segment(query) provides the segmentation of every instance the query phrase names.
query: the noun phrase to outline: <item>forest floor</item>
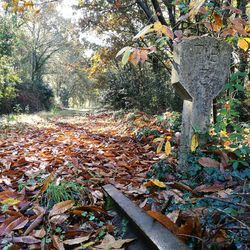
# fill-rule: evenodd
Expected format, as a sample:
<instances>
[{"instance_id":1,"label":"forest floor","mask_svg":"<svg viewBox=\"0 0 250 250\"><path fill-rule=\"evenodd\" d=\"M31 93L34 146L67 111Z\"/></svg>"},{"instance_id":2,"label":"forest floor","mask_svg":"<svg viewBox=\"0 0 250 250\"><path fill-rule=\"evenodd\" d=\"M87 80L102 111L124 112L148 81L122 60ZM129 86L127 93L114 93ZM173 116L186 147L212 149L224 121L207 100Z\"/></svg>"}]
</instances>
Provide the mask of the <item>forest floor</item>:
<instances>
[{"instance_id":1,"label":"forest floor","mask_svg":"<svg viewBox=\"0 0 250 250\"><path fill-rule=\"evenodd\" d=\"M0 129L0 201L1 205L0 222L0 239L1 249L122 249L131 239L122 239L124 228L116 228L112 221L112 215L105 210L105 201L102 186L106 184L112 184L175 234L185 240L190 240L189 244L204 245L211 242L225 246L229 246L233 240L228 241L228 229L234 237L245 236L249 231L249 183L243 178L237 181L230 175L225 176L223 165L228 166L226 154L218 154L218 160L203 157L199 165L207 167L211 170L199 174L198 178L194 175L192 185L177 173L177 163L176 154L168 156L163 152L156 154L157 147L151 142L156 136L148 135L144 138L135 139L139 129L143 128L146 124L161 134L174 137L173 132L167 130L163 131L152 119L142 113L138 113L133 119L114 119L113 115L108 113L92 114L87 112L63 111L56 114L42 113L35 115L22 115L15 117L7 117L2 121ZM219 178L217 173L211 172L217 167L225 178L218 181L212 178ZM241 238L238 244L249 244ZM177 147L177 142L173 140L172 145L173 149ZM208 211L210 206L214 206L214 210ZM237 192L237 200L234 199Z\"/></svg>"}]
</instances>

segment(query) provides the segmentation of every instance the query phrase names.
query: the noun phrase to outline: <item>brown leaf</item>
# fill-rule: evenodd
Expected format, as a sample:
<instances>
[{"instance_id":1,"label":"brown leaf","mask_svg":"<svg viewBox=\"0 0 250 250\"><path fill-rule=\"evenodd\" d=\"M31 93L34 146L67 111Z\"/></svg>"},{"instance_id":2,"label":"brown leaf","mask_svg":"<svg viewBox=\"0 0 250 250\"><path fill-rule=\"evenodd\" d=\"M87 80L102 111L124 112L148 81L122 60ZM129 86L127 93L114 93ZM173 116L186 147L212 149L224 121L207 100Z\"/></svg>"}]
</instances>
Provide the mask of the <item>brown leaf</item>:
<instances>
[{"instance_id":1,"label":"brown leaf","mask_svg":"<svg viewBox=\"0 0 250 250\"><path fill-rule=\"evenodd\" d=\"M136 239L125 239L115 240L115 239L112 235L108 234L107 233L103 240L101 244L97 246L95 246L97 247L95 248L108 250L113 249L118 249L122 248L124 244L129 243L135 240Z\"/></svg>"},{"instance_id":2,"label":"brown leaf","mask_svg":"<svg viewBox=\"0 0 250 250\"><path fill-rule=\"evenodd\" d=\"M199 164L203 166L204 167L211 167L218 168L220 167L220 163L217 161L208 157L203 157L198 160Z\"/></svg>"},{"instance_id":3,"label":"brown leaf","mask_svg":"<svg viewBox=\"0 0 250 250\"><path fill-rule=\"evenodd\" d=\"M132 53L129 58L129 61L133 63L135 65L137 65L139 63L140 59L140 50L139 49L135 49Z\"/></svg>"},{"instance_id":4,"label":"brown leaf","mask_svg":"<svg viewBox=\"0 0 250 250\"><path fill-rule=\"evenodd\" d=\"M213 193L224 189L224 184L216 184L212 185L201 185L195 188L194 191L201 193Z\"/></svg>"},{"instance_id":5,"label":"brown leaf","mask_svg":"<svg viewBox=\"0 0 250 250\"><path fill-rule=\"evenodd\" d=\"M178 229L177 225L171 221L168 217L159 212L155 211L147 211L147 214L154 218L155 219L169 230L173 233L176 233Z\"/></svg>"},{"instance_id":6,"label":"brown leaf","mask_svg":"<svg viewBox=\"0 0 250 250\"><path fill-rule=\"evenodd\" d=\"M76 202L72 200L69 200L65 201L55 204L49 214L49 218L50 217L61 214L65 212L73 207L75 203Z\"/></svg>"},{"instance_id":7,"label":"brown leaf","mask_svg":"<svg viewBox=\"0 0 250 250\"><path fill-rule=\"evenodd\" d=\"M37 239L32 236L21 236L19 237L13 237L12 240L14 243L19 243L32 244L36 244L41 242L41 240Z\"/></svg>"},{"instance_id":8,"label":"brown leaf","mask_svg":"<svg viewBox=\"0 0 250 250\"><path fill-rule=\"evenodd\" d=\"M50 223L54 224L55 225L59 225L61 224L68 219L69 215L67 214L62 214L54 216L53 217L49 219Z\"/></svg>"},{"instance_id":9,"label":"brown leaf","mask_svg":"<svg viewBox=\"0 0 250 250\"><path fill-rule=\"evenodd\" d=\"M24 233L24 235L28 235L31 232L43 221L43 217L45 213L45 210L42 208L38 206L37 205L34 209L35 213L38 214L37 218L34 220L26 230Z\"/></svg>"},{"instance_id":10,"label":"brown leaf","mask_svg":"<svg viewBox=\"0 0 250 250\"><path fill-rule=\"evenodd\" d=\"M42 195L47 189L50 183L54 177L53 171L43 182L42 187L40 191L37 196Z\"/></svg>"},{"instance_id":11,"label":"brown leaf","mask_svg":"<svg viewBox=\"0 0 250 250\"><path fill-rule=\"evenodd\" d=\"M74 245L79 244L86 241L90 238L90 235L87 235L89 236L75 238L73 239L64 240L63 243L67 245Z\"/></svg>"},{"instance_id":12,"label":"brown leaf","mask_svg":"<svg viewBox=\"0 0 250 250\"><path fill-rule=\"evenodd\" d=\"M41 239L44 237L45 237L46 233L45 229L42 227L41 229L37 230L33 230L31 236L35 236L33 237Z\"/></svg>"},{"instance_id":13,"label":"brown leaf","mask_svg":"<svg viewBox=\"0 0 250 250\"><path fill-rule=\"evenodd\" d=\"M58 250L65 250L63 242L59 237L60 236L53 235L52 238L53 246Z\"/></svg>"},{"instance_id":14,"label":"brown leaf","mask_svg":"<svg viewBox=\"0 0 250 250\"><path fill-rule=\"evenodd\" d=\"M214 19L215 19L213 23L213 29L215 32L219 32L221 29L223 24L222 19L220 15L216 13L214 13Z\"/></svg>"},{"instance_id":15,"label":"brown leaf","mask_svg":"<svg viewBox=\"0 0 250 250\"><path fill-rule=\"evenodd\" d=\"M27 220L24 216L18 217L15 216L11 217L7 219L1 224L0 229L0 236L2 236L9 233L19 227L19 225L24 223L25 221L27 224Z\"/></svg>"}]
</instances>

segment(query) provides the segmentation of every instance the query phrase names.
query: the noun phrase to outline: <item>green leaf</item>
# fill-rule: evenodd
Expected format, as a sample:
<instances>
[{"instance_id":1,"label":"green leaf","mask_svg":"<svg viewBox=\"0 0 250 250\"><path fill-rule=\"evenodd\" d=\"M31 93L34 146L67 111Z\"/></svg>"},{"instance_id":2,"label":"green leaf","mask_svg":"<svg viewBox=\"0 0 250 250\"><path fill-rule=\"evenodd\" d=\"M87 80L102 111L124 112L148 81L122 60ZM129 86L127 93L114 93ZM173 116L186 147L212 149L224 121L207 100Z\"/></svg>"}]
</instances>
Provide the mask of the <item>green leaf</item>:
<instances>
[{"instance_id":1,"label":"green leaf","mask_svg":"<svg viewBox=\"0 0 250 250\"><path fill-rule=\"evenodd\" d=\"M128 47L125 51L122 58L122 65L124 65L128 62L129 58L130 55L132 51L131 52L131 48Z\"/></svg>"},{"instance_id":2,"label":"green leaf","mask_svg":"<svg viewBox=\"0 0 250 250\"><path fill-rule=\"evenodd\" d=\"M117 57L121 55L127 51L128 50L132 49L132 47L128 46L127 46L123 48L116 54L116 58Z\"/></svg>"},{"instance_id":3,"label":"green leaf","mask_svg":"<svg viewBox=\"0 0 250 250\"><path fill-rule=\"evenodd\" d=\"M134 40L144 36L146 34L154 30L152 29L151 29L153 25L154 24L149 24L151 25L148 25L141 30L136 36L134 36L133 40L134 38Z\"/></svg>"}]
</instances>

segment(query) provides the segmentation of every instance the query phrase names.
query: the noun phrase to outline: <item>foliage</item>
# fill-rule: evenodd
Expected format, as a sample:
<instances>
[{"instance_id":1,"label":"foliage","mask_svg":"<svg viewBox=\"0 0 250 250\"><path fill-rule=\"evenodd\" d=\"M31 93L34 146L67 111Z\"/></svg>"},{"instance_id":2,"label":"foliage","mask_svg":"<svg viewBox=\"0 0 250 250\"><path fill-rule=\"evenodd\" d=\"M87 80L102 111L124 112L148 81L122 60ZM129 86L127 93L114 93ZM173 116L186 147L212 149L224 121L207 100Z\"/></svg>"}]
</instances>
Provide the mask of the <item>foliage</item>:
<instances>
[{"instance_id":1,"label":"foliage","mask_svg":"<svg viewBox=\"0 0 250 250\"><path fill-rule=\"evenodd\" d=\"M51 208L56 204L63 201L72 200L80 201L82 198L82 193L84 189L85 188L81 185L77 183L69 181L60 181L59 184L52 182L49 185L47 189L42 195L40 202L43 207Z\"/></svg>"},{"instance_id":2,"label":"foliage","mask_svg":"<svg viewBox=\"0 0 250 250\"><path fill-rule=\"evenodd\" d=\"M172 88L165 84L166 81L168 81L168 75L164 75L164 71L162 67L158 64L157 69L157 73L151 65L146 65L145 63L144 67L135 68L134 66L128 66L124 68L118 67L114 67L113 70L107 73L106 76L108 83L107 87L102 91L101 101L105 104L108 104L115 109L136 109L150 113L162 113L168 108L172 110L180 110L180 101L173 92Z\"/></svg>"}]
</instances>

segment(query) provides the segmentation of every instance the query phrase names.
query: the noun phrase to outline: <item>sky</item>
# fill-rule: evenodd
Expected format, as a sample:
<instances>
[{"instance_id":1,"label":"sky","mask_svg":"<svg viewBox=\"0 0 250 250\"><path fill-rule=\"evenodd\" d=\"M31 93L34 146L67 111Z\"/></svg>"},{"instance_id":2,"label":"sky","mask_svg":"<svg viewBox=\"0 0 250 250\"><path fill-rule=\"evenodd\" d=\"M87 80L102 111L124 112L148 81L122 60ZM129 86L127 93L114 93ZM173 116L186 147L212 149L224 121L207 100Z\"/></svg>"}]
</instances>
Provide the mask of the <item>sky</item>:
<instances>
[{"instance_id":1,"label":"sky","mask_svg":"<svg viewBox=\"0 0 250 250\"><path fill-rule=\"evenodd\" d=\"M77 22L77 21L79 17L76 13L76 15L74 15L74 11L72 7L72 5L77 5L79 1L80 0L63 0L63 1L58 8L59 11L65 19L66 18L72 19L72 22ZM91 43L94 43L98 45L103 45L103 38L102 38L93 31L92 32L84 33L81 34L80 37L84 37L85 39ZM93 55L93 50L90 49L85 51L86 56L91 57L92 53Z\"/></svg>"}]
</instances>

